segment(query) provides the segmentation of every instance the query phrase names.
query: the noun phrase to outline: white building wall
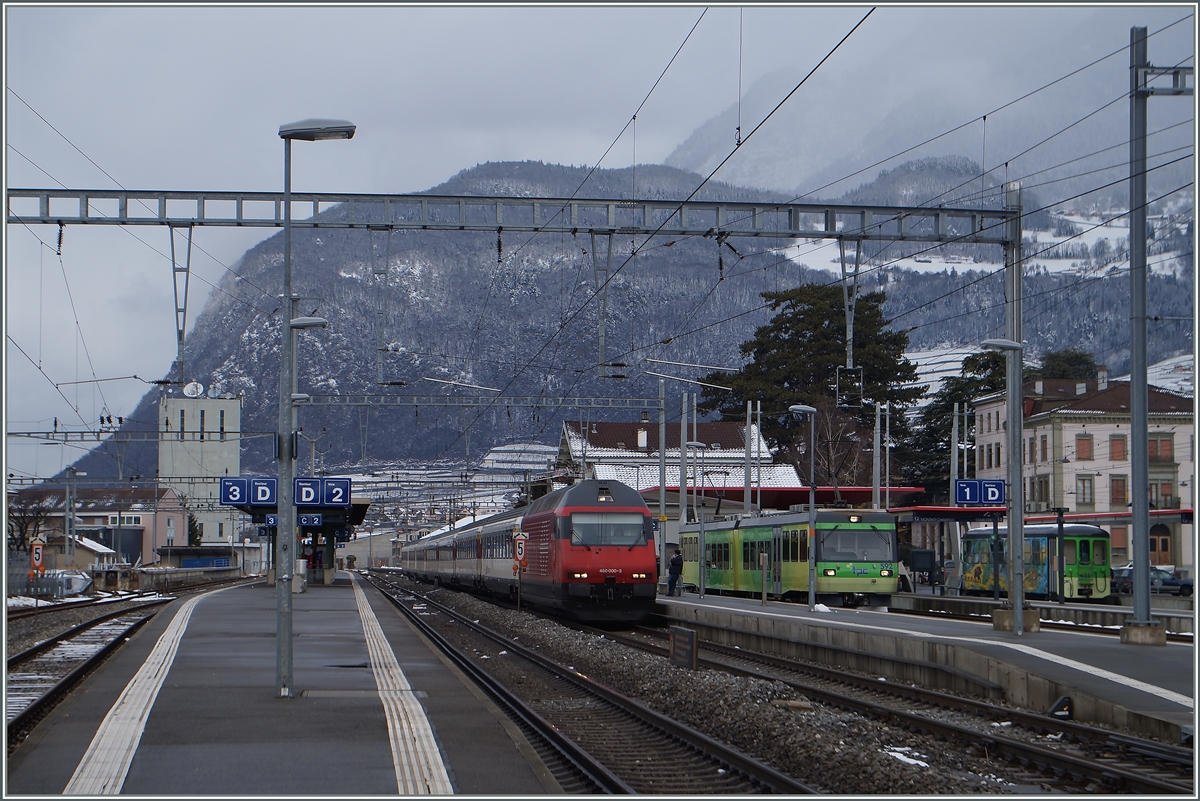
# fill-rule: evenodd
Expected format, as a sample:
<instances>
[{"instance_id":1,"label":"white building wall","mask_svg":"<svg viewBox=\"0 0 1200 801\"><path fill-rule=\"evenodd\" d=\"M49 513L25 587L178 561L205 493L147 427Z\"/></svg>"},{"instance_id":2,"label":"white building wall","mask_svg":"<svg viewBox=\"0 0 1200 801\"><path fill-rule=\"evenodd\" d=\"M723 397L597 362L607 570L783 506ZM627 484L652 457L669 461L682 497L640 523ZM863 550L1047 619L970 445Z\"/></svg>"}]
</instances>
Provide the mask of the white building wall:
<instances>
[{"instance_id":1,"label":"white building wall","mask_svg":"<svg viewBox=\"0 0 1200 801\"><path fill-rule=\"evenodd\" d=\"M161 436L159 446L159 481L187 499L188 508L202 526L202 542L206 544L227 543L229 534L237 536L236 525L240 513L219 505L219 478L240 476L241 398L164 398L160 405L158 424ZM175 534L175 543L183 546L187 541L187 525L185 520Z\"/></svg>"}]
</instances>

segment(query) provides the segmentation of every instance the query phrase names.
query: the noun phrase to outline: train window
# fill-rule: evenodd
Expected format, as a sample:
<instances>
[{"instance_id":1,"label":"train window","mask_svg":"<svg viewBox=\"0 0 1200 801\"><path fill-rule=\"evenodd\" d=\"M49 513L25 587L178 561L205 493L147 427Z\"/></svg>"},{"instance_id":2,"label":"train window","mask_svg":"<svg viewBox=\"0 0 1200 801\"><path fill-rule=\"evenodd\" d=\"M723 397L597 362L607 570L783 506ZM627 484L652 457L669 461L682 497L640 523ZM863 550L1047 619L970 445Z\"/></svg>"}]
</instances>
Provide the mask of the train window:
<instances>
[{"instance_id":1,"label":"train window","mask_svg":"<svg viewBox=\"0 0 1200 801\"><path fill-rule=\"evenodd\" d=\"M1079 540L1078 549L1079 564L1090 564L1090 542L1087 540Z\"/></svg>"},{"instance_id":2,"label":"train window","mask_svg":"<svg viewBox=\"0 0 1200 801\"><path fill-rule=\"evenodd\" d=\"M1107 543L1102 540L1095 540L1093 543L1093 563L1099 565L1107 564L1108 560L1107 551Z\"/></svg>"},{"instance_id":3,"label":"train window","mask_svg":"<svg viewBox=\"0 0 1200 801\"><path fill-rule=\"evenodd\" d=\"M832 530L820 532L820 541L819 559L826 561L843 561L847 562L862 561L891 561L893 555L891 530L881 530L873 527L869 530L843 529L836 526Z\"/></svg>"},{"instance_id":4,"label":"train window","mask_svg":"<svg viewBox=\"0 0 1200 801\"><path fill-rule=\"evenodd\" d=\"M571 514L571 544L588 547L597 546L632 546L645 541L644 515L633 513L579 513Z\"/></svg>"},{"instance_id":5,"label":"train window","mask_svg":"<svg viewBox=\"0 0 1200 801\"><path fill-rule=\"evenodd\" d=\"M796 533L798 540L798 562L807 562L809 558L808 552L809 550L809 536L807 530L798 530Z\"/></svg>"},{"instance_id":6,"label":"train window","mask_svg":"<svg viewBox=\"0 0 1200 801\"><path fill-rule=\"evenodd\" d=\"M790 561L795 562L801 561L799 546L799 532L795 530L790 532L791 557Z\"/></svg>"}]
</instances>

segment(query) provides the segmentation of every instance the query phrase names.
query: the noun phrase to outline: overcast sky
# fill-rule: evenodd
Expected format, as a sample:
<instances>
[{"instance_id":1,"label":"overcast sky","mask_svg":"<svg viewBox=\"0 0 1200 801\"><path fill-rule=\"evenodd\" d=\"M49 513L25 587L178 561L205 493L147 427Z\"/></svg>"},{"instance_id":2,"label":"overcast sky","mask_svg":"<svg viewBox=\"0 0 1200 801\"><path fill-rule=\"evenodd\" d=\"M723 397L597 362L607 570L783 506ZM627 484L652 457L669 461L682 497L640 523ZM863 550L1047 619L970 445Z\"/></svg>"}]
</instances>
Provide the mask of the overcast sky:
<instances>
[{"instance_id":1,"label":"overcast sky","mask_svg":"<svg viewBox=\"0 0 1200 801\"><path fill-rule=\"evenodd\" d=\"M353 141L296 145L293 163L294 190L335 192L411 192L429 188L480 162L525 159L594 165L629 119L705 8L676 5L667 7L559 8L5 7L5 180L8 187L40 187L276 191L282 188L281 124L310 117L346 118L359 126ZM66 228L59 259L56 229L9 225L5 245L5 419L9 432L92 425L100 414L128 415L149 386L136 380L62 384L127 376L163 378L176 353L169 241L165 229ZM823 68L832 72L882 58L889 87L978 93L983 112L1127 44L1131 24L1155 29L1190 15L1192 6L1082 7L879 8ZM624 135L601 166L622 167L638 163L660 163L703 122L729 108L756 78L783 68L801 79L863 16L868 6L713 8L709 10L637 118L636 132ZM200 228L196 233L188 324L201 310L211 285L250 246L274 232ZM8 439L5 472L49 477L78 457L78 451ZM1168 54L1152 39L1151 60L1158 65L1194 54L1194 20L1177 27Z\"/></svg>"}]
</instances>

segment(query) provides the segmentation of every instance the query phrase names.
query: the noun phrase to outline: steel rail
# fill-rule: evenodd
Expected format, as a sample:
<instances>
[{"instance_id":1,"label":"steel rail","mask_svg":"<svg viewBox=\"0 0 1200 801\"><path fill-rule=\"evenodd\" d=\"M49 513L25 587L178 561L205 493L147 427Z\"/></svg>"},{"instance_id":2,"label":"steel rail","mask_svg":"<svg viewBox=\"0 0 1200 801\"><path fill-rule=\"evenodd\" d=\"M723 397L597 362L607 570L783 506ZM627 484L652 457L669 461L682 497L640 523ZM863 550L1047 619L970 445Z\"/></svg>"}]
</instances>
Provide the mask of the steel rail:
<instances>
[{"instance_id":1,"label":"steel rail","mask_svg":"<svg viewBox=\"0 0 1200 801\"><path fill-rule=\"evenodd\" d=\"M373 575L367 579L427 638L431 641L473 681L497 699L512 714L518 718L545 740L576 770L602 792L609 794L635 794L634 790L512 693L506 687L476 665L397 597L383 588Z\"/></svg>"},{"instance_id":2,"label":"steel rail","mask_svg":"<svg viewBox=\"0 0 1200 801\"><path fill-rule=\"evenodd\" d=\"M700 732L660 714L574 670L567 669L540 654L473 621L446 606L424 597L423 602L432 605L464 626L502 645L506 649L540 666L549 672L581 687L632 716L666 732L672 738L687 743L709 757L722 761L764 786L780 793L801 794L814 794L816 790L769 766L735 750Z\"/></svg>"},{"instance_id":3,"label":"steel rail","mask_svg":"<svg viewBox=\"0 0 1200 801\"><path fill-rule=\"evenodd\" d=\"M789 679L736 666L701 656L698 661L707 667L753 678L781 681L798 690L823 701L861 714L932 733L945 738L977 743L1018 762L1031 762L1057 772L1086 777L1110 786L1116 782L1132 792L1153 793L1192 794L1192 788L1175 782L1138 773L996 734L984 734L963 726L872 703ZM1000 708L935 692L837 674L837 680L877 692L899 695L915 690L910 697L961 709L974 704L987 710ZM1094 741L1100 734L1111 740L1112 733L1070 722L1005 708L1001 714L1029 727L1076 733ZM803 673L809 666L770 655L704 642L699 647L750 661L763 661ZM1182 758L1181 749L1167 749L1177 762ZM647 642L635 647L665 651ZM625 644L634 645L638 641L619 638Z\"/></svg>"}]
</instances>

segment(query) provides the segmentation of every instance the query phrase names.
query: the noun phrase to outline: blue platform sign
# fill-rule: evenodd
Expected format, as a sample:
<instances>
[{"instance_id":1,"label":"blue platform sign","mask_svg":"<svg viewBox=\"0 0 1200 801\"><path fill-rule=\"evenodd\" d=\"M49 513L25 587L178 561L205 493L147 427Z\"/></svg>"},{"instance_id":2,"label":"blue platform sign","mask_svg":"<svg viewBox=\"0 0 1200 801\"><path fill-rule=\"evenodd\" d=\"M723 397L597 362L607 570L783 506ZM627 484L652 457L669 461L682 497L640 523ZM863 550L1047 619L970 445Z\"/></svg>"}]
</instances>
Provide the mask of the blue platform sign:
<instances>
[{"instance_id":1,"label":"blue platform sign","mask_svg":"<svg viewBox=\"0 0 1200 801\"><path fill-rule=\"evenodd\" d=\"M297 522L300 527L321 527L323 524L323 514L301 514L297 516Z\"/></svg>"},{"instance_id":2,"label":"blue platform sign","mask_svg":"<svg viewBox=\"0 0 1200 801\"><path fill-rule=\"evenodd\" d=\"M322 506L343 506L347 507L351 506L350 498L351 480L347 478L324 478L322 482Z\"/></svg>"},{"instance_id":3,"label":"blue platform sign","mask_svg":"<svg viewBox=\"0 0 1200 801\"><path fill-rule=\"evenodd\" d=\"M278 515L274 514L267 514L265 517L265 525L268 527L278 527Z\"/></svg>"},{"instance_id":4,"label":"blue platform sign","mask_svg":"<svg viewBox=\"0 0 1200 801\"><path fill-rule=\"evenodd\" d=\"M277 506L277 478L249 478L250 506Z\"/></svg>"},{"instance_id":5,"label":"blue platform sign","mask_svg":"<svg viewBox=\"0 0 1200 801\"><path fill-rule=\"evenodd\" d=\"M955 495L955 504L980 504L982 498L981 491L980 480L974 479L956 479L954 483Z\"/></svg>"},{"instance_id":6,"label":"blue platform sign","mask_svg":"<svg viewBox=\"0 0 1200 801\"><path fill-rule=\"evenodd\" d=\"M248 504L249 480L245 478L220 478L220 505L240 506Z\"/></svg>"},{"instance_id":7,"label":"blue platform sign","mask_svg":"<svg viewBox=\"0 0 1200 801\"><path fill-rule=\"evenodd\" d=\"M300 506L321 506L321 485L322 479L295 477L294 482L293 505Z\"/></svg>"},{"instance_id":8,"label":"blue platform sign","mask_svg":"<svg viewBox=\"0 0 1200 801\"><path fill-rule=\"evenodd\" d=\"M981 480L981 502L990 505L1001 505L1006 503L1005 488L1005 481L1001 480Z\"/></svg>"}]
</instances>

